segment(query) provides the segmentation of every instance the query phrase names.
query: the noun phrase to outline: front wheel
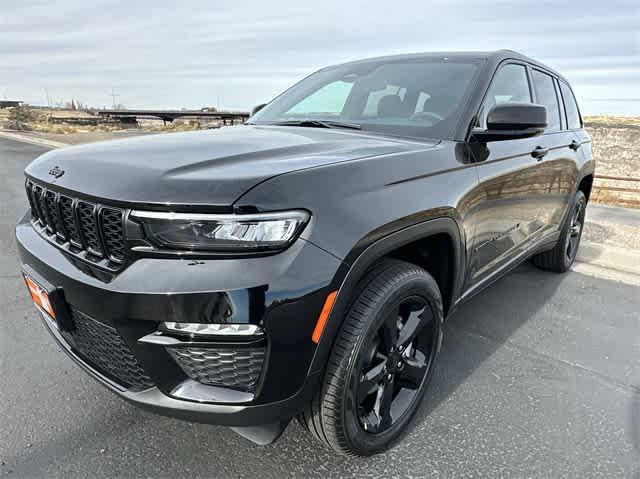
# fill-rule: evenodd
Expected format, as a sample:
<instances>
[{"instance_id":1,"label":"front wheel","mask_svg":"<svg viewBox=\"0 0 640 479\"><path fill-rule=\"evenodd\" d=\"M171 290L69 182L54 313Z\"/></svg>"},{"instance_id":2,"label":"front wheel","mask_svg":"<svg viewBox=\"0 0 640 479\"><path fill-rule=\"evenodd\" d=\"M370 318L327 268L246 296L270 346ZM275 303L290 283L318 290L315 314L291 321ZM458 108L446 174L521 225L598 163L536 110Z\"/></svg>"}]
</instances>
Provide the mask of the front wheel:
<instances>
[{"instance_id":1,"label":"front wheel","mask_svg":"<svg viewBox=\"0 0 640 479\"><path fill-rule=\"evenodd\" d=\"M587 200L583 192L579 190L576 194L570 210L563 226L559 240L553 249L535 255L532 259L533 264L542 269L555 272L562 273L567 271L571 267L575 260L580 242L584 224Z\"/></svg>"},{"instance_id":2,"label":"front wheel","mask_svg":"<svg viewBox=\"0 0 640 479\"><path fill-rule=\"evenodd\" d=\"M369 271L358 286L354 300L347 314L330 356L323 384L313 401L300 417L300 422L321 441L336 451L345 454L367 456L383 451L392 445L405 433L421 402L431 376L442 337L443 312L441 295L436 282L425 270L412 264L394 260L384 260Z\"/></svg>"}]
</instances>

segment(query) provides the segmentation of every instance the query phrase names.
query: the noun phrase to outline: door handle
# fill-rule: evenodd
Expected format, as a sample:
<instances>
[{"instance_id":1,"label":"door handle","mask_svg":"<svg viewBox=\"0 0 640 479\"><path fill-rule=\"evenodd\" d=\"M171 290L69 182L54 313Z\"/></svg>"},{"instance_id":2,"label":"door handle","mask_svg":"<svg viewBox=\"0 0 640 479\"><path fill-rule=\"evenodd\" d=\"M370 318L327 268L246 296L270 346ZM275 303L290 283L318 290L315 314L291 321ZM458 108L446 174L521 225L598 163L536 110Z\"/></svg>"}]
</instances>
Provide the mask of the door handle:
<instances>
[{"instance_id":1,"label":"door handle","mask_svg":"<svg viewBox=\"0 0 640 479\"><path fill-rule=\"evenodd\" d=\"M548 153L549 149L544 147L538 146L531 152L531 156L535 158L539 161L541 161L546 154Z\"/></svg>"},{"instance_id":2,"label":"door handle","mask_svg":"<svg viewBox=\"0 0 640 479\"><path fill-rule=\"evenodd\" d=\"M581 143L580 143L574 139L569 145L569 148L575 151L576 151L581 147Z\"/></svg>"}]
</instances>

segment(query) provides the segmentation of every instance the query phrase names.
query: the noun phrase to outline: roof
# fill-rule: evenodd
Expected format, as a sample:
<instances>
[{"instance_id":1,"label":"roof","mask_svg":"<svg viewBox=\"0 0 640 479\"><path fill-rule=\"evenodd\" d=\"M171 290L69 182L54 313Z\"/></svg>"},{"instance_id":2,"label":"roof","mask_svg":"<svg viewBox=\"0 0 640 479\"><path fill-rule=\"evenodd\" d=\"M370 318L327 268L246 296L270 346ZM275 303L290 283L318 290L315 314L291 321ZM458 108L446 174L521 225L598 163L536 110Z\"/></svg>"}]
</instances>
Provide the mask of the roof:
<instances>
[{"instance_id":1,"label":"roof","mask_svg":"<svg viewBox=\"0 0 640 479\"><path fill-rule=\"evenodd\" d=\"M404 59L413 60L423 58L427 59L444 58L463 60L482 60L490 62L496 66L503 61L511 59L523 61L539 67L561 78L566 81L566 79L559 73L546 65L523 54L512 50L504 49L492 51L462 51L428 52L401 54L376 57L347 62L342 64L351 64L381 61L399 61Z\"/></svg>"}]
</instances>

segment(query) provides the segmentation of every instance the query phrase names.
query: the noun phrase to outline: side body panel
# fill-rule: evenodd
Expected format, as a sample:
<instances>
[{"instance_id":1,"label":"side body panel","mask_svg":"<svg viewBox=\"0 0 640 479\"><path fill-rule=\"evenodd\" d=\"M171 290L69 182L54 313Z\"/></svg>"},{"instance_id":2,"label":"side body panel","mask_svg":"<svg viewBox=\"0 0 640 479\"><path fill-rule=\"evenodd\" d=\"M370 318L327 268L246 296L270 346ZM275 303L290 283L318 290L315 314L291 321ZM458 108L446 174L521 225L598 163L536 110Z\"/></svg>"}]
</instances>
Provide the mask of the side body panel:
<instances>
[{"instance_id":1,"label":"side body panel","mask_svg":"<svg viewBox=\"0 0 640 479\"><path fill-rule=\"evenodd\" d=\"M559 201L550 191L554 173L552 165L543 164L531 156L531 151L538 146L539 138L492 142L485 144L474 144L473 150L478 160L478 172L483 194L482 201L478 204L477 228L472 247L468 275L470 288L477 285L498 269L510 261L520 250L557 227L557 220L554 219Z\"/></svg>"},{"instance_id":2,"label":"side body panel","mask_svg":"<svg viewBox=\"0 0 640 479\"><path fill-rule=\"evenodd\" d=\"M468 245L472 244L476 225L476 208L484 195L478 185L477 168L471 161L467 145L455 142L442 142L427 151L383 156L360 161L356 160L335 165L286 174L259 185L240 198L235 207L250 207L258 205L265 210L278 210L295 206L312 210L312 221L303 233L304 239L327 251L344 262L326 291L339 290L338 298L315 354L309 373L316 373L324 368L334 340L352 298L353 289L368 266L380 257L394 249L433 234L446 234L453 244L455 275L453 301L464 289Z\"/></svg>"},{"instance_id":3,"label":"side body panel","mask_svg":"<svg viewBox=\"0 0 640 479\"><path fill-rule=\"evenodd\" d=\"M503 72L503 68L515 65L525 73L529 91L529 99L523 100L545 105L549 116L549 130L542 135L530 138L478 143L470 136L470 146L478 165L479 181L486 195L478 208L477 229L469 266L469 290L474 289L545 240L553 238L553 234L559 232L569 205L578 186L580 177L580 157L576 152L576 134L567 129L567 120L557 77L550 72L526 62L508 59L496 66L496 72ZM504 93L512 91L517 95L522 89L522 84L507 84L498 82L496 73L493 79L499 87L494 91L490 85L485 95L491 95L491 91ZM491 97L484 100L490 105L496 101Z\"/></svg>"},{"instance_id":4,"label":"side body panel","mask_svg":"<svg viewBox=\"0 0 640 479\"><path fill-rule=\"evenodd\" d=\"M248 207L258 205L265 210L279 210L295 206L312 209L313 221L303 233L303 237L349 264L363 251L376 241L392 233L434 218L449 217L458 225L462 244L467 245L475 230L474 209L479 199L477 174L465 144L444 141L428 150L389 155L337 164L329 168L319 167L280 176L255 187L236 202L236 207Z\"/></svg>"}]
</instances>

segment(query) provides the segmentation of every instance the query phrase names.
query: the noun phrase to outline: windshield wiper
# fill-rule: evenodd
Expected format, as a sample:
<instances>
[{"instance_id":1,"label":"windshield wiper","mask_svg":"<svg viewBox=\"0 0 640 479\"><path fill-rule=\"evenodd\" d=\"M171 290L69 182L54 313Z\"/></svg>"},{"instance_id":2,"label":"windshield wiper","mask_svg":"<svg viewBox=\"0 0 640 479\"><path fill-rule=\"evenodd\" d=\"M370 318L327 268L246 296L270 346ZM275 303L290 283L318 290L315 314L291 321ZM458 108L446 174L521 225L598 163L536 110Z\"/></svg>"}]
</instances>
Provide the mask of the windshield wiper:
<instances>
[{"instance_id":1,"label":"windshield wiper","mask_svg":"<svg viewBox=\"0 0 640 479\"><path fill-rule=\"evenodd\" d=\"M330 120L302 119L304 120L293 120L270 123L271 125L286 126L317 127L322 128L337 128L358 129L358 130L362 129L361 125L353 123L342 122L338 121Z\"/></svg>"}]
</instances>

